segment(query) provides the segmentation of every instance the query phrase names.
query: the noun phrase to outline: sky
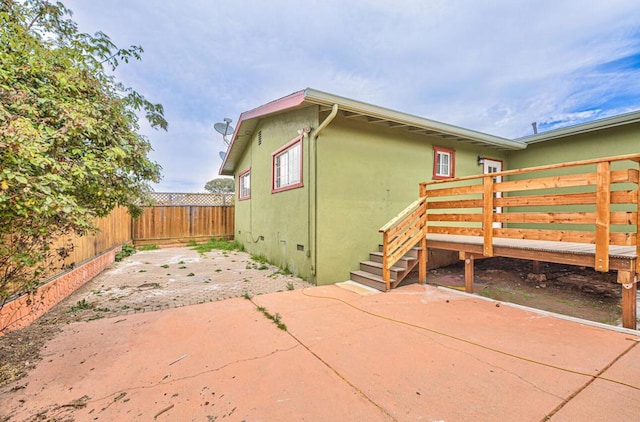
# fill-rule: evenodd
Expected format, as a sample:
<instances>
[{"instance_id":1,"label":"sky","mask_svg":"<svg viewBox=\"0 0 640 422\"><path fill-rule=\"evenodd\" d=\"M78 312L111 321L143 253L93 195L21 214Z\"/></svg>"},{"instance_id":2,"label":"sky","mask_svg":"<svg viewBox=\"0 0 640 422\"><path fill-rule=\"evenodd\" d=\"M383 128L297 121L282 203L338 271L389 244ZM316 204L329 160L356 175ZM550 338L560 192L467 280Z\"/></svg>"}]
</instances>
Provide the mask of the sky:
<instances>
[{"instance_id":1,"label":"sky","mask_svg":"<svg viewBox=\"0 0 640 422\"><path fill-rule=\"evenodd\" d=\"M532 134L532 122L537 122L540 132L640 109L640 7L637 0L461 0L154 0L63 0L83 33L105 32L118 46L141 45L145 51L141 60L117 68L117 79L146 96L147 100L164 105L169 132L156 131L143 124L141 132L149 138L154 149L150 157L163 167L163 180L152 187L158 192L204 192L205 182L217 177L221 162L218 152L227 149L213 125L227 117L236 123L240 113L307 87L506 138L517 138Z\"/></svg>"}]
</instances>

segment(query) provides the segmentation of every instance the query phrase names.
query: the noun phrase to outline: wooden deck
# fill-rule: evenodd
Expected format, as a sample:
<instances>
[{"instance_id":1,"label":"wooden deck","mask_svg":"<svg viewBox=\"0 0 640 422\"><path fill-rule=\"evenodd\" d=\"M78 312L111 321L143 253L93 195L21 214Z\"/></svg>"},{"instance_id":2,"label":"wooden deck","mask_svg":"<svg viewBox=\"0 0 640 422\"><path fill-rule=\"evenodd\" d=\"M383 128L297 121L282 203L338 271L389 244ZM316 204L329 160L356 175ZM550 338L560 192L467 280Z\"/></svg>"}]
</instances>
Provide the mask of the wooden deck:
<instances>
[{"instance_id":1,"label":"wooden deck","mask_svg":"<svg viewBox=\"0 0 640 422\"><path fill-rule=\"evenodd\" d=\"M383 235L383 268L391 268L405 249L415 246L419 242L422 249L440 249L458 251L465 262L465 283L467 291L473 292L473 261L480 258L498 256L590 267L600 272L617 271L622 291L623 326L635 329L637 324L637 283L640 270L640 248L638 224L640 219L640 154L627 155L544 166L421 183L417 200L379 230ZM424 282L426 275L426 253L419 258L420 281ZM383 273L383 278L388 281L388 271Z\"/></svg>"},{"instance_id":2,"label":"wooden deck","mask_svg":"<svg viewBox=\"0 0 640 422\"><path fill-rule=\"evenodd\" d=\"M549 241L501 238L495 238L493 244L493 256L507 257L590 267L595 268L595 245L571 242ZM484 238L476 236L427 234L427 243L429 248L451 250L473 254L477 257L483 257ZM611 245L609 251L609 266L611 270L622 271L631 271L635 268L637 256L636 247Z\"/></svg>"}]
</instances>

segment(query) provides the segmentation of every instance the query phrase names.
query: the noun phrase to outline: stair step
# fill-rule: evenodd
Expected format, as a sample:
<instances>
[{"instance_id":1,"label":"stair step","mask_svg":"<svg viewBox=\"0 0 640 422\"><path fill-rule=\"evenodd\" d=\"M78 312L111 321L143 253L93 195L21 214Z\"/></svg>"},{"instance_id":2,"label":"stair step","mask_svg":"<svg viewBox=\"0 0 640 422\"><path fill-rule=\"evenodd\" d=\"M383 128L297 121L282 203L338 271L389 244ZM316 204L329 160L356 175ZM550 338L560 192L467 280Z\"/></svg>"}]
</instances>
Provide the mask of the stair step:
<instances>
[{"instance_id":1,"label":"stair step","mask_svg":"<svg viewBox=\"0 0 640 422\"><path fill-rule=\"evenodd\" d=\"M351 280L368 286L381 291L386 291L386 284L380 276L361 270L351 271ZM391 279L392 284L396 279Z\"/></svg>"},{"instance_id":2,"label":"stair step","mask_svg":"<svg viewBox=\"0 0 640 422\"><path fill-rule=\"evenodd\" d=\"M418 254L421 250L422 248L415 246L407 252L404 256L405 257L412 257L417 259L418 258ZM384 245L379 245L378 252L382 252L383 246Z\"/></svg>"},{"instance_id":3,"label":"stair step","mask_svg":"<svg viewBox=\"0 0 640 422\"><path fill-rule=\"evenodd\" d=\"M399 259L395 265L404 269L409 268L410 263L416 260L416 257L408 256L404 256ZM382 263L383 257L383 252L371 252L369 257L372 262Z\"/></svg>"},{"instance_id":4,"label":"stair step","mask_svg":"<svg viewBox=\"0 0 640 422\"><path fill-rule=\"evenodd\" d=\"M367 272L380 276L382 276L383 271L383 267L381 263L376 262L372 261L360 261L360 269ZM407 269L398 266L394 266L390 268L391 278L398 279L399 274Z\"/></svg>"}]
</instances>

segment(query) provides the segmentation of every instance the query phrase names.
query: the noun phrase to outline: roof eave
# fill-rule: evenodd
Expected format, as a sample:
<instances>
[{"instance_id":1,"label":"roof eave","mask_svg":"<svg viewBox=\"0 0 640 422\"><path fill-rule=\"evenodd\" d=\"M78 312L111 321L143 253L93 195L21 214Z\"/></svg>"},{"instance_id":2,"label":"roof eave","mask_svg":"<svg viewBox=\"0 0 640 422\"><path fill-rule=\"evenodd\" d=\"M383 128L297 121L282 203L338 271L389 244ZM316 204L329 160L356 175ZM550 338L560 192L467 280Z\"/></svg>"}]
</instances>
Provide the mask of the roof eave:
<instances>
[{"instance_id":1,"label":"roof eave","mask_svg":"<svg viewBox=\"0 0 640 422\"><path fill-rule=\"evenodd\" d=\"M330 106L337 103L342 111L346 111L354 113L391 121L417 127L451 136L470 139L485 144L506 149L520 150L526 148L526 145L521 142L467 129L433 120L428 119L413 115L400 112L390 109L319 91L308 88L305 91L305 100L312 103L321 105Z\"/></svg>"},{"instance_id":2,"label":"roof eave","mask_svg":"<svg viewBox=\"0 0 640 422\"><path fill-rule=\"evenodd\" d=\"M515 139L519 141L527 145L551 140L580 134L633 123L640 122L640 111L636 111L628 113L601 119L581 124L553 130Z\"/></svg>"}]
</instances>

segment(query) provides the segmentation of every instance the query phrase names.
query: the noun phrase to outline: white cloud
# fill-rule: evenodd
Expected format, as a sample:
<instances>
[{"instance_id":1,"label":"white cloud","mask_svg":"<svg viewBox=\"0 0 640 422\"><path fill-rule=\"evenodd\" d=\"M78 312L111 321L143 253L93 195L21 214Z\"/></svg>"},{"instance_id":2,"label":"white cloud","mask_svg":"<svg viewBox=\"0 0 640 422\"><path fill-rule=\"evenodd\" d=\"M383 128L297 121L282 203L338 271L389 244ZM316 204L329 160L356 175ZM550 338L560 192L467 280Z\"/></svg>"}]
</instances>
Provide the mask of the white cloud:
<instances>
[{"instance_id":1,"label":"white cloud","mask_svg":"<svg viewBox=\"0 0 640 422\"><path fill-rule=\"evenodd\" d=\"M166 107L170 126L170 134L150 133L155 157L165 168L165 177L159 188L200 191L205 181L214 177L219 165L217 151L223 147L219 136L210 126L224 117L236 118L244 111L303 88L309 87L509 138L530 134L532 121L540 122L546 129L640 108L640 82L637 69L604 71L597 66L640 52L640 11L636 0L546 0L535 2L494 1L490 2L405 0L401 1L365 0L344 1L238 0L232 3L201 1L182 2L130 0L97 2L67 1L83 31L104 30L118 45L141 44L145 50L143 61L123 67L118 74L125 82Z\"/></svg>"}]
</instances>

